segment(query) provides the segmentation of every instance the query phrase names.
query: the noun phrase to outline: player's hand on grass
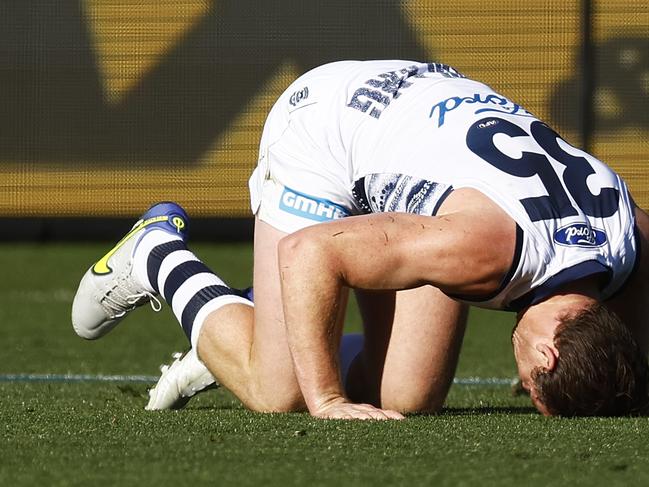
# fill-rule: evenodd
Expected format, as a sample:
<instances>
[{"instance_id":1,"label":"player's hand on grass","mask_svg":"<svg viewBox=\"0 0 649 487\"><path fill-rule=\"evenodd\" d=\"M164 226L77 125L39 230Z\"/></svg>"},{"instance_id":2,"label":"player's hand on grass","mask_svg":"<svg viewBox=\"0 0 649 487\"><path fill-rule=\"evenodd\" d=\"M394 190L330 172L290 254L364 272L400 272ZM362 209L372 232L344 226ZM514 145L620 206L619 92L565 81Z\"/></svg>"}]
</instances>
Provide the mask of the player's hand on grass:
<instances>
[{"instance_id":1,"label":"player's hand on grass","mask_svg":"<svg viewBox=\"0 0 649 487\"><path fill-rule=\"evenodd\" d=\"M313 416L325 419L345 419L374 420L405 419L401 413L392 410L380 409L368 404L359 404L350 402L342 397L335 400L324 403L312 413Z\"/></svg>"}]
</instances>

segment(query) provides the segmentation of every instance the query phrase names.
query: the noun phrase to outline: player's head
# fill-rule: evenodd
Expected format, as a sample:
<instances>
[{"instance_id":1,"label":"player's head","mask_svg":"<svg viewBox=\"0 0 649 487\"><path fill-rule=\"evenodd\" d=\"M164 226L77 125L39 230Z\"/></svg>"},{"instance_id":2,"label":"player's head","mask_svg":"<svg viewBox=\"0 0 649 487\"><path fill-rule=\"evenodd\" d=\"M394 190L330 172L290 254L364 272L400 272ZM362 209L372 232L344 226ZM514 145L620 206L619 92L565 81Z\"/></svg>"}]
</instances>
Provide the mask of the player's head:
<instances>
[{"instance_id":1,"label":"player's head","mask_svg":"<svg viewBox=\"0 0 649 487\"><path fill-rule=\"evenodd\" d=\"M598 303L591 303L576 311L559 317L551 344L537 343L532 347L514 337L514 347L523 385L528 390L536 407L544 414L567 416L613 416L642 413L647 406L649 371L646 355L642 351L626 325L605 306Z\"/></svg>"}]
</instances>

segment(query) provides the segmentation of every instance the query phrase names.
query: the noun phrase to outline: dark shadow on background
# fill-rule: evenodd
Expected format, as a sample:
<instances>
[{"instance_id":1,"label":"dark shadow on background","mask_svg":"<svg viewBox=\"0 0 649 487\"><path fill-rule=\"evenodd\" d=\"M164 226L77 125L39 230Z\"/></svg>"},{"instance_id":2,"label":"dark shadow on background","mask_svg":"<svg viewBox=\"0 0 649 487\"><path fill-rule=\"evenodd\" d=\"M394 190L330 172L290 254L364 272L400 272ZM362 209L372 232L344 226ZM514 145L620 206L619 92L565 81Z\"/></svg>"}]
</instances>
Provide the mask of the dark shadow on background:
<instances>
[{"instance_id":1,"label":"dark shadow on background","mask_svg":"<svg viewBox=\"0 0 649 487\"><path fill-rule=\"evenodd\" d=\"M595 92L600 94L592 101L595 120L591 125L595 131L609 132L630 127L649 128L649 97L646 86L649 69L649 36L613 38L595 47ZM560 129L582 131L583 125L580 103L582 80L578 79L579 74L575 71L575 76L565 80L557 85L550 100L550 111L553 122Z\"/></svg>"},{"instance_id":2,"label":"dark shadow on background","mask_svg":"<svg viewBox=\"0 0 649 487\"><path fill-rule=\"evenodd\" d=\"M36 162L47 159L75 159L88 152L92 143L87 137L100 118L105 116L106 108L103 103L101 81L96 65L89 32L78 1L29 0L0 2L0 114L0 161L14 160Z\"/></svg>"},{"instance_id":3,"label":"dark shadow on background","mask_svg":"<svg viewBox=\"0 0 649 487\"><path fill-rule=\"evenodd\" d=\"M196 162L256 94L263 90L282 63L292 61L301 72L329 61L349 59L374 59L397 58L425 60L428 56L403 16L400 0L330 0L326 2L310 2L302 0L221 0L213 2L210 9L116 107L104 102L97 60L82 2L75 0L33 0L28 2L3 2L0 6L0 87L0 161L51 162L96 161L116 167L135 163L181 165Z\"/></svg>"},{"instance_id":4,"label":"dark shadow on background","mask_svg":"<svg viewBox=\"0 0 649 487\"><path fill-rule=\"evenodd\" d=\"M92 218L22 218L0 218L0 242L29 242L38 241L45 242L114 241L121 236L126 234L133 226L134 218L110 218L106 217ZM192 242L204 241L215 242L245 242L252 241L254 230L254 221L251 217L241 218L191 218L189 230Z\"/></svg>"}]
</instances>

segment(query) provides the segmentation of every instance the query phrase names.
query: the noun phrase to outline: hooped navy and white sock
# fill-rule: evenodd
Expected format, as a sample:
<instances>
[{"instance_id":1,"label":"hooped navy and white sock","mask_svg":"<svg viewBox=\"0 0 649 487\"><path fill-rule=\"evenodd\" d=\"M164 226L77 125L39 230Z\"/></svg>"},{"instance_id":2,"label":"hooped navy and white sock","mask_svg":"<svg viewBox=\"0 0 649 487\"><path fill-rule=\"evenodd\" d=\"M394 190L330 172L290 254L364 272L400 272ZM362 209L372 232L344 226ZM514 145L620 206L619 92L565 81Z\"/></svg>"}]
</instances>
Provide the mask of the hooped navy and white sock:
<instances>
[{"instance_id":1,"label":"hooped navy and white sock","mask_svg":"<svg viewBox=\"0 0 649 487\"><path fill-rule=\"evenodd\" d=\"M134 274L149 292L160 294L171 307L191 345L195 348L204 321L210 313L226 305L236 303L253 306L252 302L240 291L229 287L190 251L181 237L161 230L153 230L146 233L137 244L134 256Z\"/></svg>"}]
</instances>

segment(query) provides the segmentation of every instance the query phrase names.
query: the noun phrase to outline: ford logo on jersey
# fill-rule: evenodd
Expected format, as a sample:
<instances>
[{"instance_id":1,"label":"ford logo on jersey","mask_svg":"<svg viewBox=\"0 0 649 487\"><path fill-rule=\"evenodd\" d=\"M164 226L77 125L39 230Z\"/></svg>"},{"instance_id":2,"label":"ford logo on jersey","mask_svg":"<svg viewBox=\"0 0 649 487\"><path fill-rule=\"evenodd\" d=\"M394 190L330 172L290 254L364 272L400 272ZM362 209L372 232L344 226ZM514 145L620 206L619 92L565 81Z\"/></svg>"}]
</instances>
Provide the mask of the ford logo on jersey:
<instances>
[{"instance_id":1,"label":"ford logo on jersey","mask_svg":"<svg viewBox=\"0 0 649 487\"><path fill-rule=\"evenodd\" d=\"M285 187L279 203L280 209L295 215L317 221L326 221L341 218L349 215L348 211L343 207L326 199L322 199L300 193L289 188Z\"/></svg>"},{"instance_id":2,"label":"ford logo on jersey","mask_svg":"<svg viewBox=\"0 0 649 487\"><path fill-rule=\"evenodd\" d=\"M589 225L582 223L575 223L561 228L556 231L554 235L554 241L560 245L571 246L594 247L599 247L607 242L607 237L604 231L590 227Z\"/></svg>"}]
</instances>

